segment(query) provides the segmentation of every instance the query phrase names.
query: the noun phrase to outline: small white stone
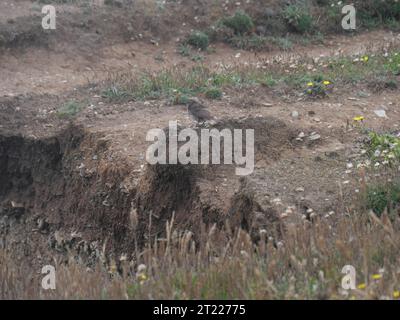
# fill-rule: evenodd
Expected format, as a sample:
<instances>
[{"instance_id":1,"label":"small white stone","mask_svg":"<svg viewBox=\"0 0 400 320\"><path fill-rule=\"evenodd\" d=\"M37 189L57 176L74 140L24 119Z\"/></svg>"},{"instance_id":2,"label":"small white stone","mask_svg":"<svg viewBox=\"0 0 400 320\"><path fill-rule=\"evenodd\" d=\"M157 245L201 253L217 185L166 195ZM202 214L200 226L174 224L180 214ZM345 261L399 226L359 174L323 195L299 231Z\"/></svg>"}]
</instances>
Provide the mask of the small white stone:
<instances>
[{"instance_id":1,"label":"small white stone","mask_svg":"<svg viewBox=\"0 0 400 320\"><path fill-rule=\"evenodd\" d=\"M378 117L383 118L387 118L386 111L382 109L378 110L374 110L374 112Z\"/></svg>"},{"instance_id":2,"label":"small white stone","mask_svg":"<svg viewBox=\"0 0 400 320\"><path fill-rule=\"evenodd\" d=\"M353 168L353 164L352 163L348 163L347 162L346 167L349 169Z\"/></svg>"},{"instance_id":3,"label":"small white stone","mask_svg":"<svg viewBox=\"0 0 400 320\"><path fill-rule=\"evenodd\" d=\"M297 111L292 111L291 116L294 118L298 118L299 116L299 112Z\"/></svg>"}]
</instances>

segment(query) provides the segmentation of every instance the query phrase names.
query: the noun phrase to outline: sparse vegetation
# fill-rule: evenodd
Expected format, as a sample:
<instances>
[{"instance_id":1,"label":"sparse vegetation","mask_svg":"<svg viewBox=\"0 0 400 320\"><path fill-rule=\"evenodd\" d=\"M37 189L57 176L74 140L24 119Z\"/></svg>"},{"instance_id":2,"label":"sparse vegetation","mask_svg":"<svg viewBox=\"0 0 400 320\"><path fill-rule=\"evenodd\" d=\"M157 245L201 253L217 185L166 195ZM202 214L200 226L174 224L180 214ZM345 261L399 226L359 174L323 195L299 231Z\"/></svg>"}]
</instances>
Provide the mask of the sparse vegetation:
<instances>
[{"instance_id":1,"label":"sparse vegetation","mask_svg":"<svg viewBox=\"0 0 400 320\"><path fill-rule=\"evenodd\" d=\"M281 64L270 65L265 70L256 66L230 66L215 72L200 64L190 69L180 70L175 68L163 70L157 74L149 73L144 73L140 75L127 73L119 75L111 81L111 87L120 88L118 92L123 93L128 97L137 99L169 97L174 90L189 95L195 95L206 91L210 86L217 89L232 87L240 88L261 85L275 86L279 84L283 84L293 91L302 90L307 96L322 97L333 90L333 84L338 88L347 84L353 84L365 82L368 84L369 79L391 76L395 64L391 56L397 57L395 51L388 53L375 55L370 57L367 55L359 57L349 56L343 56L325 59L316 62L309 59L304 59L291 66L291 71L289 75L286 66ZM121 94L111 94L107 97L115 97L117 102Z\"/></svg>"},{"instance_id":2,"label":"sparse vegetation","mask_svg":"<svg viewBox=\"0 0 400 320\"><path fill-rule=\"evenodd\" d=\"M192 234L174 229L173 223L169 224L167 238L149 242L136 263L125 261L92 267L87 271L86 267L77 263L70 259L69 264L57 266L57 290L40 291L40 286L29 280L35 278L34 270L27 272L21 265L16 267L13 261L5 252L1 252L0 277L8 281L0 288L0 298L42 298L83 299L209 299L374 299L378 298L397 299L400 285L398 274L399 262L398 257L400 228L398 220L389 226L378 219L367 215L354 213L351 217L341 216L334 222L319 219L311 225L304 223L284 232L282 239L261 235L262 239L258 244L253 243L247 232L222 230L212 227L202 233L199 242L195 245ZM350 262L357 270L357 290L341 291L342 268Z\"/></svg>"},{"instance_id":3,"label":"sparse vegetation","mask_svg":"<svg viewBox=\"0 0 400 320\"><path fill-rule=\"evenodd\" d=\"M372 76L370 80L368 80L368 88L369 88L374 92L380 92L384 90L396 90L398 87L398 83L397 79L389 75L379 75L375 76Z\"/></svg>"},{"instance_id":4,"label":"sparse vegetation","mask_svg":"<svg viewBox=\"0 0 400 320\"><path fill-rule=\"evenodd\" d=\"M83 109L83 105L75 101L69 101L62 105L57 111L57 115L61 118L66 118L75 116Z\"/></svg>"},{"instance_id":5,"label":"sparse vegetation","mask_svg":"<svg viewBox=\"0 0 400 320\"><path fill-rule=\"evenodd\" d=\"M358 15L362 22L366 27L374 27L382 25L389 25L393 23L393 21L399 21L400 15L400 3L396 0L386 0L382 1L368 0L358 0L355 4L358 10Z\"/></svg>"},{"instance_id":6,"label":"sparse vegetation","mask_svg":"<svg viewBox=\"0 0 400 320\"><path fill-rule=\"evenodd\" d=\"M252 19L249 15L242 11L237 11L233 16L224 18L221 21L222 24L227 27L233 30L236 35L242 35L249 32L254 28L254 24Z\"/></svg>"},{"instance_id":7,"label":"sparse vegetation","mask_svg":"<svg viewBox=\"0 0 400 320\"><path fill-rule=\"evenodd\" d=\"M127 97L128 99L130 95L122 89L121 89L116 86L112 85L112 86L103 91L102 96L108 100L111 101L117 102L126 101Z\"/></svg>"},{"instance_id":8,"label":"sparse vegetation","mask_svg":"<svg viewBox=\"0 0 400 320\"><path fill-rule=\"evenodd\" d=\"M186 104L189 102L190 96L191 95L185 94L177 90L176 90L174 91L173 91L171 96L169 97L170 103L175 105Z\"/></svg>"},{"instance_id":9,"label":"sparse vegetation","mask_svg":"<svg viewBox=\"0 0 400 320\"><path fill-rule=\"evenodd\" d=\"M191 55L191 51L190 46L182 44L178 47L178 53L183 56L185 57L189 57Z\"/></svg>"},{"instance_id":10,"label":"sparse vegetation","mask_svg":"<svg viewBox=\"0 0 400 320\"><path fill-rule=\"evenodd\" d=\"M228 72L221 73L212 71L206 67L200 65L186 70L175 68L164 70L156 74L144 73L139 76L128 74L124 74L113 81L118 83L119 86L124 88L124 91L129 92L134 98L138 99L168 97L174 96L176 92L186 95L195 95L207 91L211 86L214 93L224 86L244 84L252 80L246 78L246 74L239 74L233 70Z\"/></svg>"},{"instance_id":11,"label":"sparse vegetation","mask_svg":"<svg viewBox=\"0 0 400 320\"><path fill-rule=\"evenodd\" d=\"M293 45L293 43L289 38L285 37L280 37L276 38L273 38L271 39L272 43L273 43L281 49L286 51L292 49Z\"/></svg>"},{"instance_id":12,"label":"sparse vegetation","mask_svg":"<svg viewBox=\"0 0 400 320\"><path fill-rule=\"evenodd\" d=\"M241 49L256 51L259 51L263 50L268 49L268 46L270 43L268 38L263 36L256 35L246 36L238 35L233 37L228 41L235 47Z\"/></svg>"},{"instance_id":13,"label":"sparse vegetation","mask_svg":"<svg viewBox=\"0 0 400 320\"><path fill-rule=\"evenodd\" d=\"M222 96L222 92L220 88L212 87L211 88L207 88L204 93L207 98L212 99L220 99Z\"/></svg>"},{"instance_id":14,"label":"sparse vegetation","mask_svg":"<svg viewBox=\"0 0 400 320\"><path fill-rule=\"evenodd\" d=\"M209 38L207 34L203 32L199 31L194 31L194 32L190 34L187 40L187 43L192 46L198 49L205 50L206 50L209 44Z\"/></svg>"},{"instance_id":15,"label":"sparse vegetation","mask_svg":"<svg viewBox=\"0 0 400 320\"><path fill-rule=\"evenodd\" d=\"M400 138L390 134L382 134L372 131L369 134L369 139L365 145L366 160L357 165L370 171L376 178L372 180L362 189L365 189L365 199L366 209L371 210L379 217L386 211L389 215L392 221L398 219L400 212L400 178L398 172L398 167L400 163ZM365 184L365 173L362 180Z\"/></svg>"},{"instance_id":16,"label":"sparse vegetation","mask_svg":"<svg viewBox=\"0 0 400 320\"><path fill-rule=\"evenodd\" d=\"M386 61L385 66L393 75L397 76L400 75L400 54L397 52L395 52L389 57L387 63Z\"/></svg>"},{"instance_id":17,"label":"sparse vegetation","mask_svg":"<svg viewBox=\"0 0 400 320\"><path fill-rule=\"evenodd\" d=\"M391 182L383 184L375 184L368 186L367 191L367 208L373 210L373 212L379 216L381 216L384 211L387 209L394 220L398 215L398 210L400 210L400 181L398 182Z\"/></svg>"},{"instance_id":18,"label":"sparse vegetation","mask_svg":"<svg viewBox=\"0 0 400 320\"><path fill-rule=\"evenodd\" d=\"M286 21L291 28L295 31L301 33L311 33L313 26L313 19L308 9L305 5L301 4L294 4L286 7L284 11L283 10L283 15Z\"/></svg>"},{"instance_id":19,"label":"sparse vegetation","mask_svg":"<svg viewBox=\"0 0 400 320\"><path fill-rule=\"evenodd\" d=\"M205 51L208 45L207 41L223 41L229 43L238 48L248 50L268 50L273 44L288 51L292 47L291 42L307 44L315 34L315 41L323 41L325 34L344 32L341 25L342 15L341 10L343 3L331 0L317 2L318 8L312 2L298 0L286 6L281 10L260 18L254 19L252 15L242 10L237 10L234 15L220 18L215 24L208 27L205 32L195 30L189 37L192 46ZM360 20L357 26L357 30L366 28L369 29L384 26L397 31L400 27L398 20L398 4L395 0L382 2L382 6L373 1L369 0L355 3ZM290 41L288 35L293 39Z\"/></svg>"},{"instance_id":20,"label":"sparse vegetation","mask_svg":"<svg viewBox=\"0 0 400 320\"><path fill-rule=\"evenodd\" d=\"M199 54L193 54L195 55L191 56L191 60L195 62L201 62L206 58L203 55Z\"/></svg>"},{"instance_id":21,"label":"sparse vegetation","mask_svg":"<svg viewBox=\"0 0 400 320\"><path fill-rule=\"evenodd\" d=\"M393 165L397 165L400 161L400 138L390 134L379 134L375 132L370 132L370 140L368 146L368 153L371 159L374 163L378 162L378 163L382 162L384 164Z\"/></svg>"}]
</instances>

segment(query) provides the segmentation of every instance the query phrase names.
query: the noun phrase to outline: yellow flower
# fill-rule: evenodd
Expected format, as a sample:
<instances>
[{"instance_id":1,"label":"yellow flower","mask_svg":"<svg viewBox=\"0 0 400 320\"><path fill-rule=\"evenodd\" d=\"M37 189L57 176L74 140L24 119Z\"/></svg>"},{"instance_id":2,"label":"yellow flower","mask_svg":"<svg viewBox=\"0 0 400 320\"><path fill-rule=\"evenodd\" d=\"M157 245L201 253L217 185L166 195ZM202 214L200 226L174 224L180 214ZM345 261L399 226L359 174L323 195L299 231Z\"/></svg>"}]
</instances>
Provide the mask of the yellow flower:
<instances>
[{"instance_id":1,"label":"yellow flower","mask_svg":"<svg viewBox=\"0 0 400 320\"><path fill-rule=\"evenodd\" d=\"M368 62L369 58L366 54L365 57L364 55L361 59L361 61L366 62Z\"/></svg>"},{"instance_id":2,"label":"yellow flower","mask_svg":"<svg viewBox=\"0 0 400 320\"><path fill-rule=\"evenodd\" d=\"M141 282L143 282L147 280L148 278L146 274L142 273L138 275L138 280Z\"/></svg>"},{"instance_id":3,"label":"yellow flower","mask_svg":"<svg viewBox=\"0 0 400 320\"><path fill-rule=\"evenodd\" d=\"M393 298L399 298L400 296L400 291L397 290L393 292Z\"/></svg>"},{"instance_id":4,"label":"yellow flower","mask_svg":"<svg viewBox=\"0 0 400 320\"><path fill-rule=\"evenodd\" d=\"M117 267L115 263L112 263L109 267L109 273L113 274L117 272Z\"/></svg>"},{"instance_id":5,"label":"yellow flower","mask_svg":"<svg viewBox=\"0 0 400 320\"><path fill-rule=\"evenodd\" d=\"M326 79L323 83L324 85L328 85L332 83L331 82L327 80Z\"/></svg>"},{"instance_id":6,"label":"yellow flower","mask_svg":"<svg viewBox=\"0 0 400 320\"><path fill-rule=\"evenodd\" d=\"M309 82L308 81L307 86L311 87L315 84L313 82Z\"/></svg>"},{"instance_id":7,"label":"yellow flower","mask_svg":"<svg viewBox=\"0 0 400 320\"><path fill-rule=\"evenodd\" d=\"M372 274L372 279L377 280L381 279L382 278L382 274L374 274L373 276Z\"/></svg>"},{"instance_id":8,"label":"yellow flower","mask_svg":"<svg viewBox=\"0 0 400 320\"><path fill-rule=\"evenodd\" d=\"M364 117L362 116L357 116L352 119L355 121L363 121L364 119Z\"/></svg>"},{"instance_id":9,"label":"yellow flower","mask_svg":"<svg viewBox=\"0 0 400 320\"><path fill-rule=\"evenodd\" d=\"M358 285L357 288L361 290L365 289L366 288L366 284L364 283L362 283Z\"/></svg>"}]
</instances>

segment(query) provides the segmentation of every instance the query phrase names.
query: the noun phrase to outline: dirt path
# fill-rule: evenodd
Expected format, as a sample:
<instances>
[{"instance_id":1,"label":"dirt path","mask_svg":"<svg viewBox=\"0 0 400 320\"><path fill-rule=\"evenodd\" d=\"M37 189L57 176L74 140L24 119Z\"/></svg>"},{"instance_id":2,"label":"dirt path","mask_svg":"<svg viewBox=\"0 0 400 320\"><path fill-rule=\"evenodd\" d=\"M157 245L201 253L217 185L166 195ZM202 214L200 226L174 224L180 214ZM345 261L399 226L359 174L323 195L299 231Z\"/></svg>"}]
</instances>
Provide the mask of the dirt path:
<instances>
[{"instance_id":1,"label":"dirt path","mask_svg":"<svg viewBox=\"0 0 400 320\"><path fill-rule=\"evenodd\" d=\"M99 81L108 77L111 73L132 70L139 72L141 70L158 70L178 65L183 66L195 65L193 61L178 54L176 43L159 46L143 42L133 42L126 44L121 44L100 48L94 51L84 47L70 47L68 43L59 43L54 50L33 47L29 48L23 53L17 52L7 53L0 56L0 69L2 76L0 80L0 96L14 96L28 93L43 94L48 93L55 94L64 92L86 84ZM255 54L247 51L233 49L224 45L216 45L214 53L207 54L204 64L211 67L222 64L255 64L267 61L296 59L300 56L316 57L349 54L359 55L366 51L370 52L400 41L399 36L382 31L378 31L352 37L339 36L327 39L325 44L302 47L298 46L291 51L283 53L279 51Z\"/></svg>"}]
</instances>

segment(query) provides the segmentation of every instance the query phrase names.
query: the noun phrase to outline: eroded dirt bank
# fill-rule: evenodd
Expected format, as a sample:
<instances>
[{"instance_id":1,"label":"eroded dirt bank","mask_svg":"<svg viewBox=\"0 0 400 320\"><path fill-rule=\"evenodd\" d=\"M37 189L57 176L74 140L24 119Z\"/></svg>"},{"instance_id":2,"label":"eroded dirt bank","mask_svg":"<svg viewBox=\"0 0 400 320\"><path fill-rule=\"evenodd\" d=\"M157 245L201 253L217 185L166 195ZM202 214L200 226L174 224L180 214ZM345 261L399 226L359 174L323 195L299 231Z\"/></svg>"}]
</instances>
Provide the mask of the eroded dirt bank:
<instances>
[{"instance_id":1,"label":"eroded dirt bank","mask_svg":"<svg viewBox=\"0 0 400 320\"><path fill-rule=\"evenodd\" d=\"M11 251L17 259L30 259L33 264L40 264L58 255L62 260L69 253L77 254L88 264L98 259L119 259L122 255L134 259L134 253L147 239L165 236L165 225L172 217L181 230L193 231L195 237L203 224L215 224L222 226L227 220L232 228L241 227L250 231L257 238L260 230L265 229L275 235L278 219L277 212L268 198L256 194L261 192L249 184L249 179L236 177L233 165L148 165L142 158L139 171L126 154L119 154L114 148L114 144L118 144L118 138L106 133L94 132L85 127L69 124L53 134L39 138L1 132L0 138L0 170L1 186L0 190L2 247ZM295 131L276 119L269 117L222 121L218 122L215 127L256 128L256 159L271 162L278 160L283 151L294 148ZM138 153L145 153L143 142L130 146Z\"/></svg>"}]
</instances>

